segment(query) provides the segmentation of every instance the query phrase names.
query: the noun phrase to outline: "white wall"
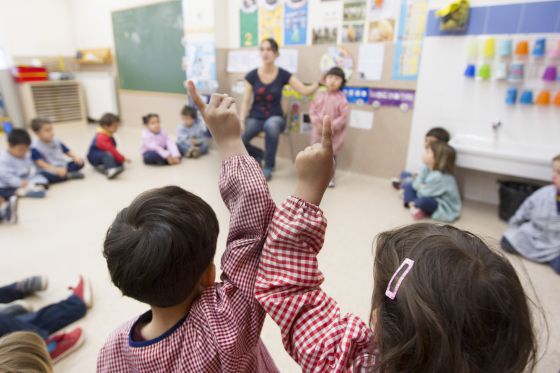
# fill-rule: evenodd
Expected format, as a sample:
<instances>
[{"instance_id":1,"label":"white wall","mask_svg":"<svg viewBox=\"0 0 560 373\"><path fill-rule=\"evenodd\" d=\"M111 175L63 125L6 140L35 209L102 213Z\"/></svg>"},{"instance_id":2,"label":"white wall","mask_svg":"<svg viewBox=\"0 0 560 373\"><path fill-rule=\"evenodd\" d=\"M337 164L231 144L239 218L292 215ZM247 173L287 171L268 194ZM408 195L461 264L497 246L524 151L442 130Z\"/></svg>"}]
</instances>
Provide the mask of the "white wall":
<instances>
[{"instance_id":1,"label":"white wall","mask_svg":"<svg viewBox=\"0 0 560 373\"><path fill-rule=\"evenodd\" d=\"M407 169L416 170L421 167L421 155L423 151L423 138L426 131L433 126L443 126L450 130L451 134L470 134L488 137L492 136L491 122L499 118L503 123L500 133L501 138L518 142L543 146L559 146L560 153L560 112L554 107L523 106L519 104L513 107L505 105L505 96L508 86L507 82L482 82L466 79L463 75L467 62L467 45L469 37L428 37L424 38L412 128L407 163ZM485 202L496 203L497 199L495 184L496 175L468 171L463 179L464 197ZM538 79L530 88L537 92L542 87ZM473 1L474 5L488 5L489 1ZM495 1L491 3L512 3L520 1ZM431 8L437 7L438 0L431 1ZM533 38L537 36L519 35L520 38Z\"/></svg>"},{"instance_id":2,"label":"white wall","mask_svg":"<svg viewBox=\"0 0 560 373\"><path fill-rule=\"evenodd\" d=\"M0 47L4 48L13 56L45 56L74 55L76 51L70 15L69 0L0 0Z\"/></svg>"}]
</instances>

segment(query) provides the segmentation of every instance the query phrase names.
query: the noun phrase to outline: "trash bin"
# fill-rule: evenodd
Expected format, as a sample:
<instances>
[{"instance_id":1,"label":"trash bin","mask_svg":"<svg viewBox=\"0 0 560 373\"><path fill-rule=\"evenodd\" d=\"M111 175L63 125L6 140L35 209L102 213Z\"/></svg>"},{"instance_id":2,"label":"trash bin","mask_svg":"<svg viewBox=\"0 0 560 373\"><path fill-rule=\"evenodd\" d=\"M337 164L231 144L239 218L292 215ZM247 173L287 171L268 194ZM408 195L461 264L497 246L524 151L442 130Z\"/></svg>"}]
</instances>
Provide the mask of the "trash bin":
<instances>
[{"instance_id":1,"label":"trash bin","mask_svg":"<svg viewBox=\"0 0 560 373\"><path fill-rule=\"evenodd\" d=\"M498 180L499 188L499 218L507 222L514 215L517 210L525 200L527 198L538 189L542 187L541 185L533 184L524 182L508 181Z\"/></svg>"}]
</instances>

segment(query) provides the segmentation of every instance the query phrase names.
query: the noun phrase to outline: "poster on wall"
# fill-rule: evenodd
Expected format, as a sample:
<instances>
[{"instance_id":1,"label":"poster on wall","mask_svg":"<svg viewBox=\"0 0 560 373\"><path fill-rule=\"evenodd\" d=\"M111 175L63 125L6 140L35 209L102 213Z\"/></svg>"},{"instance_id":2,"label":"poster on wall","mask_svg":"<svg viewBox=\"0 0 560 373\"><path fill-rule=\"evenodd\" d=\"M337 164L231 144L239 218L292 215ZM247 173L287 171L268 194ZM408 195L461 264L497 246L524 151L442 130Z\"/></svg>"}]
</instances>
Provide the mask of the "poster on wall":
<instances>
[{"instance_id":1,"label":"poster on wall","mask_svg":"<svg viewBox=\"0 0 560 373\"><path fill-rule=\"evenodd\" d=\"M208 94L215 92L218 87L216 63L215 38L213 11L208 11L208 5L187 0L183 0L182 5L182 10L185 28L184 29L184 37L185 55L183 60L187 78L193 80L197 88L201 93Z\"/></svg>"},{"instance_id":2,"label":"poster on wall","mask_svg":"<svg viewBox=\"0 0 560 373\"><path fill-rule=\"evenodd\" d=\"M368 26L369 24L367 40L370 42L390 42L394 41L396 33L395 31L396 21L398 14L400 0L386 0L382 1L372 0L369 6Z\"/></svg>"},{"instance_id":3,"label":"poster on wall","mask_svg":"<svg viewBox=\"0 0 560 373\"><path fill-rule=\"evenodd\" d=\"M280 46L283 45L283 17L284 19L283 11L284 7L281 0L260 0L259 3L258 17L259 21L259 39L262 40L268 38L273 38Z\"/></svg>"},{"instance_id":4,"label":"poster on wall","mask_svg":"<svg viewBox=\"0 0 560 373\"><path fill-rule=\"evenodd\" d=\"M344 0L343 9L343 24L341 34L341 42L343 43L362 42L364 37L366 13L367 13L367 0Z\"/></svg>"},{"instance_id":5,"label":"poster on wall","mask_svg":"<svg viewBox=\"0 0 560 373\"><path fill-rule=\"evenodd\" d=\"M312 45L327 44L337 44L342 17L342 2L339 0L335 1L327 0L310 0L310 8L309 12L310 20L310 41Z\"/></svg>"},{"instance_id":6,"label":"poster on wall","mask_svg":"<svg viewBox=\"0 0 560 373\"><path fill-rule=\"evenodd\" d=\"M240 7L240 47L250 47L258 45L259 40L258 35L258 11L257 0L242 0Z\"/></svg>"},{"instance_id":7,"label":"poster on wall","mask_svg":"<svg viewBox=\"0 0 560 373\"><path fill-rule=\"evenodd\" d=\"M284 45L305 45L307 41L308 0L286 0L284 11Z\"/></svg>"},{"instance_id":8,"label":"poster on wall","mask_svg":"<svg viewBox=\"0 0 560 373\"><path fill-rule=\"evenodd\" d=\"M428 12L428 0L402 0L400 14L398 32L394 55L393 66L393 80L416 80L418 75L420 59L422 47L422 40L424 36Z\"/></svg>"}]
</instances>

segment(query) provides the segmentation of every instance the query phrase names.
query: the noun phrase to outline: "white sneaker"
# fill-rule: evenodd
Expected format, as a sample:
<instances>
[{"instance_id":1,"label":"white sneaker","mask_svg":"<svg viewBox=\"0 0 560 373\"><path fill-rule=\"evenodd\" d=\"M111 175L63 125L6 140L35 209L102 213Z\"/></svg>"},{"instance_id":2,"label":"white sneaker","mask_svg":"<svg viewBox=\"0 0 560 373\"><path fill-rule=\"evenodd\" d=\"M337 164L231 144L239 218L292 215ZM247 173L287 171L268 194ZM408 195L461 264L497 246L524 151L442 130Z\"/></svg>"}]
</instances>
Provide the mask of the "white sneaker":
<instances>
[{"instance_id":1,"label":"white sneaker","mask_svg":"<svg viewBox=\"0 0 560 373\"><path fill-rule=\"evenodd\" d=\"M16 224L18 221L18 204L19 198L15 195L11 197L10 197L9 201L8 201L10 214L7 220L12 224Z\"/></svg>"},{"instance_id":2,"label":"white sneaker","mask_svg":"<svg viewBox=\"0 0 560 373\"><path fill-rule=\"evenodd\" d=\"M113 179L125 170L124 169L122 166L118 166L120 167L109 168L111 169L107 170L107 177L109 180Z\"/></svg>"}]
</instances>

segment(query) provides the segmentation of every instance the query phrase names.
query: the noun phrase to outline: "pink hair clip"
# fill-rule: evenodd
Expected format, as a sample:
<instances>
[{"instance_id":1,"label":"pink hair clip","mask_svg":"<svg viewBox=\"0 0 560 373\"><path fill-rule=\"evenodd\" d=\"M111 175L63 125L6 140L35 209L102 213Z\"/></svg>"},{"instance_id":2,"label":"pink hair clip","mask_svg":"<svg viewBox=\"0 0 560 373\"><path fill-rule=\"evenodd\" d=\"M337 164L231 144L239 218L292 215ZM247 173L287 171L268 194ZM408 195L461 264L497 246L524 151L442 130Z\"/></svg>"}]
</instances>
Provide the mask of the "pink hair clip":
<instances>
[{"instance_id":1,"label":"pink hair clip","mask_svg":"<svg viewBox=\"0 0 560 373\"><path fill-rule=\"evenodd\" d=\"M414 261L406 257L404 260L394 273L389 282L386 290L385 295L392 300L394 300L400 287L402 282L414 265ZM392 291L391 290L393 282L396 278L397 282Z\"/></svg>"}]
</instances>

